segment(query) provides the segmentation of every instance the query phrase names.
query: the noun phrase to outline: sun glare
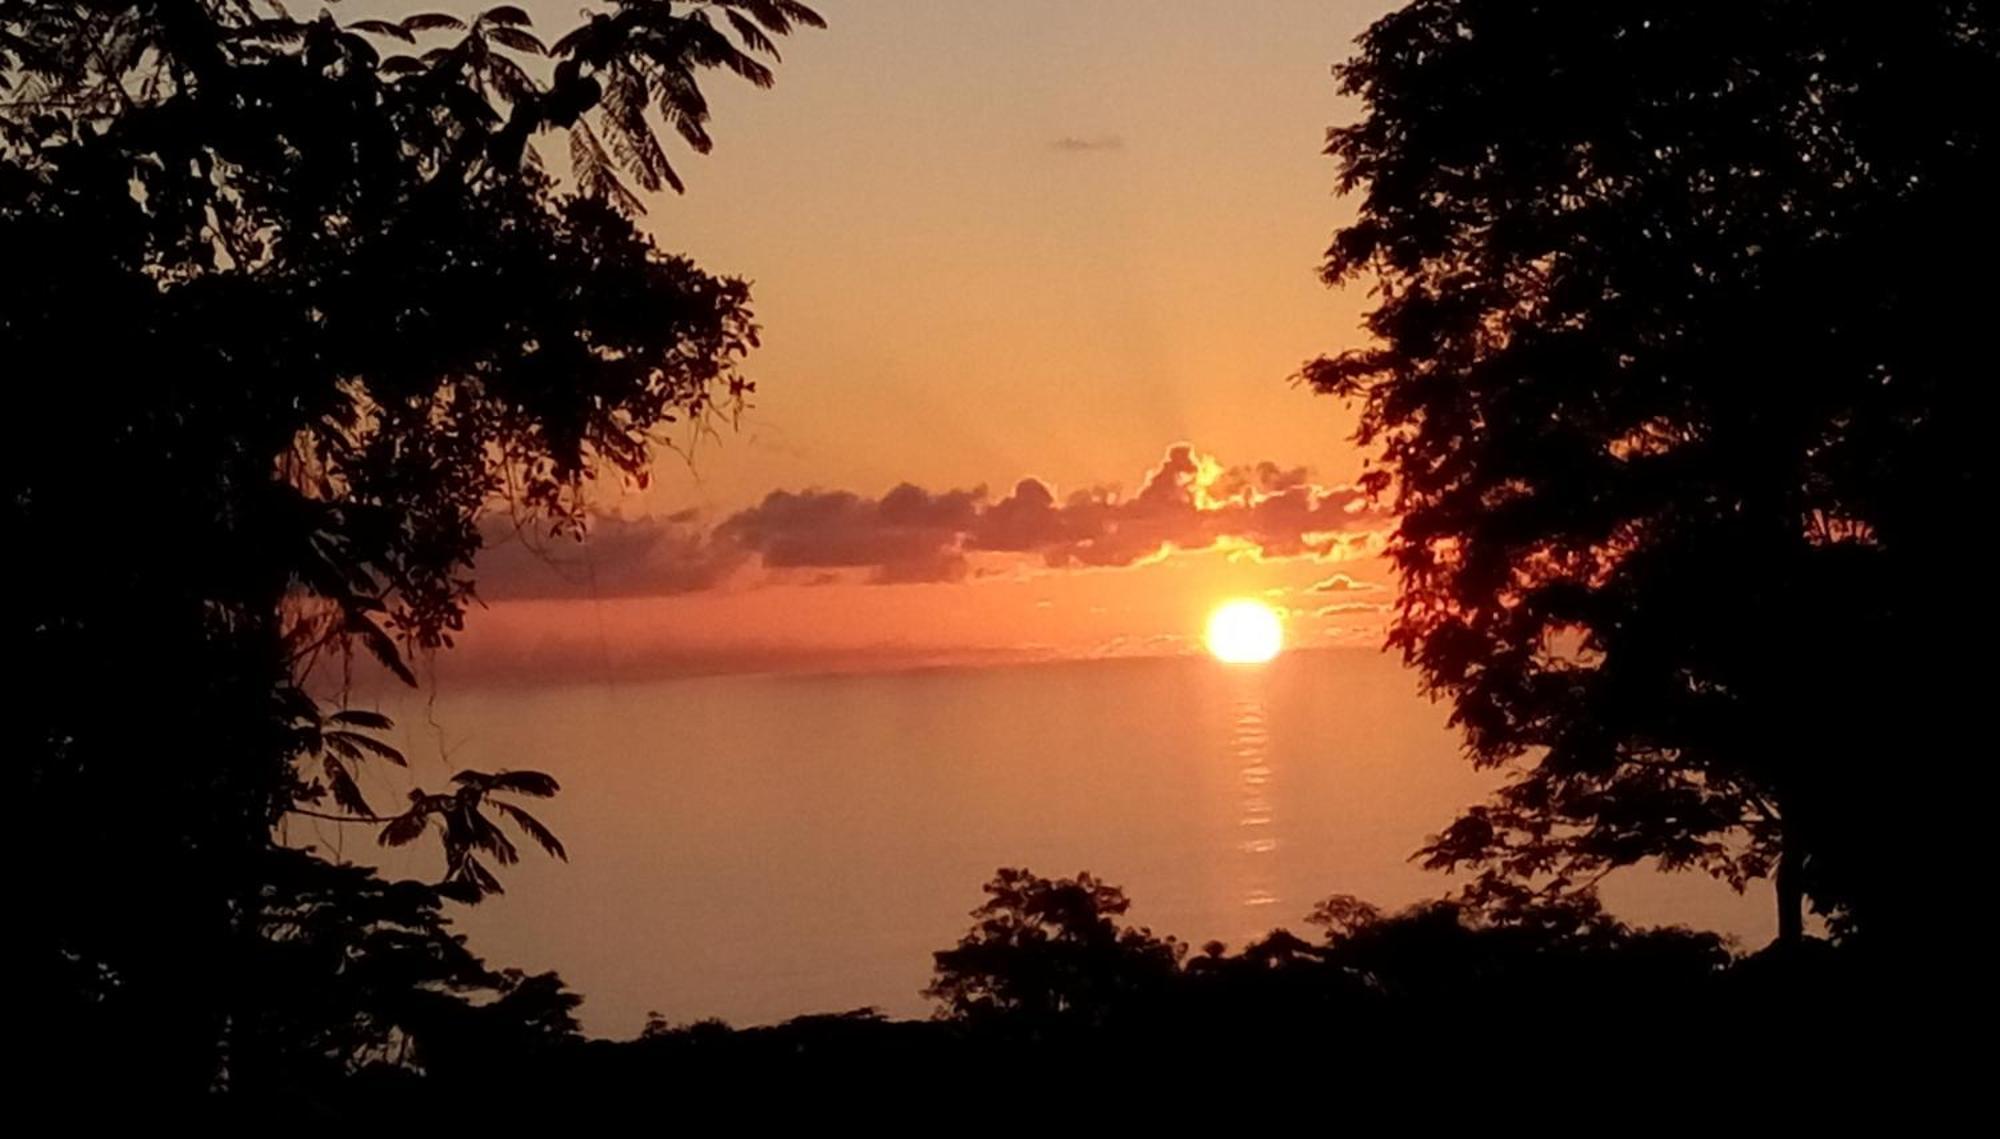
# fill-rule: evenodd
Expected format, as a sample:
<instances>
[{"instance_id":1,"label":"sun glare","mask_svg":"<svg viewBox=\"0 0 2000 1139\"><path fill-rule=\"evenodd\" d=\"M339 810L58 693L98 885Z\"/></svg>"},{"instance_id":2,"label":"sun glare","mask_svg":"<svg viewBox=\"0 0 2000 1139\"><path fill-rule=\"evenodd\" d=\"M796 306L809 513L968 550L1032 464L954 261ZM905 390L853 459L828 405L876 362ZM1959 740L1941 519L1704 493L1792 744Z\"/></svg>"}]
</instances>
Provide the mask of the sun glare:
<instances>
[{"instance_id":1,"label":"sun glare","mask_svg":"<svg viewBox=\"0 0 2000 1139\"><path fill-rule=\"evenodd\" d=\"M1206 643L1217 660L1234 664L1250 664L1267 662L1275 657L1282 647L1283 635L1278 615L1268 606L1254 600L1235 600L1222 605L1210 616L1206 631Z\"/></svg>"}]
</instances>

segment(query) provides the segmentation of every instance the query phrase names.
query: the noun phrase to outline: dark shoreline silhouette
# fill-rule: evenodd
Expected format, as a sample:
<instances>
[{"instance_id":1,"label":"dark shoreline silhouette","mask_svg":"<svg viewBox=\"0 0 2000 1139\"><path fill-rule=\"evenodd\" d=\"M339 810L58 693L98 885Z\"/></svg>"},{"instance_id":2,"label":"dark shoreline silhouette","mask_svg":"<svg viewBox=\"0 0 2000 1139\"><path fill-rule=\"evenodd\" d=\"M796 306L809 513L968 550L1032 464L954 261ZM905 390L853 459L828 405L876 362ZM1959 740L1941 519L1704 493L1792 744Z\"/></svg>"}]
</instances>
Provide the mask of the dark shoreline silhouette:
<instances>
[{"instance_id":1,"label":"dark shoreline silhouette","mask_svg":"<svg viewBox=\"0 0 2000 1139\"><path fill-rule=\"evenodd\" d=\"M961 943L936 954L933 1019L893 1020L871 1009L801 1015L779 1024L738 1029L716 1019L675 1025L656 1014L634 1040L585 1039L572 1015L580 1000L554 975L489 970L451 931L433 889L287 851L272 870L263 948L245 963L229 1040L234 1111L299 1110L316 1119L437 1118L519 1120L656 1103L663 1094L706 1103L751 1087L864 1087L1003 1069L1135 1076L1228 1049L1253 1049L1266 1065L1312 1067L1406 1085L1481 1049L1503 1045L1579 1072L1622 1064L1685 1064L1705 1054L1779 1071L1905 1062L1910 1042L1892 1035L1856 1045L1856 1030L1893 1023L1870 1002L1876 980L1858 955L1814 938L1739 955L1718 935L1679 928L1630 928L1581 895L1487 910L1440 899L1386 914L1348 895L1326 898L1306 919L1312 938L1279 929L1238 950L1213 942L1199 949L1126 922L1124 892L1087 874L1052 881L1015 868L998 872ZM86 1037L56 1063L42 1091L62 1087L84 1104L106 1058L102 1041Z\"/></svg>"}]
</instances>

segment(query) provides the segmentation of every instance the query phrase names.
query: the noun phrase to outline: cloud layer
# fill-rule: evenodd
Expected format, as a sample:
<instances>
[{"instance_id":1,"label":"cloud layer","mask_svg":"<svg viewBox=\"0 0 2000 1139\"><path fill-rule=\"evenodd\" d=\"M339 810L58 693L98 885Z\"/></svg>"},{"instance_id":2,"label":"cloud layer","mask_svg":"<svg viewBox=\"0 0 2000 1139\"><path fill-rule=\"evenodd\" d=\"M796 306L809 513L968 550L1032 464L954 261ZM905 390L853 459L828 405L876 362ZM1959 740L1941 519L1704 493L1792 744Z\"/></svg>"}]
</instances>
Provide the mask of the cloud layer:
<instances>
[{"instance_id":1,"label":"cloud layer","mask_svg":"<svg viewBox=\"0 0 2000 1139\"><path fill-rule=\"evenodd\" d=\"M534 546L524 541L498 541L479 561L480 592L488 598L668 595L763 581L863 580L885 584L957 581L972 575L975 563L1013 555L1053 568L1130 566L1180 552L1227 546L1268 558L1329 557L1357 537L1386 526L1384 517L1356 487L1316 485L1307 469L1266 462L1229 468L1185 444L1173 445L1129 497L1106 485L1062 495L1038 478L1023 478L1003 497L993 498L985 487L933 491L905 482L876 498L842 490L774 491L758 504L708 527L687 513L656 519L594 521L587 543ZM1329 592L1368 587L1338 574L1316 588Z\"/></svg>"},{"instance_id":2,"label":"cloud layer","mask_svg":"<svg viewBox=\"0 0 2000 1139\"><path fill-rule=\"evenodd\" d=\"M1373 592L1382 588L1379 584L1358 580L1345 573L1337 573L1310 586L1310 592L1333 593Z\"/></svg>"}]
</instances>

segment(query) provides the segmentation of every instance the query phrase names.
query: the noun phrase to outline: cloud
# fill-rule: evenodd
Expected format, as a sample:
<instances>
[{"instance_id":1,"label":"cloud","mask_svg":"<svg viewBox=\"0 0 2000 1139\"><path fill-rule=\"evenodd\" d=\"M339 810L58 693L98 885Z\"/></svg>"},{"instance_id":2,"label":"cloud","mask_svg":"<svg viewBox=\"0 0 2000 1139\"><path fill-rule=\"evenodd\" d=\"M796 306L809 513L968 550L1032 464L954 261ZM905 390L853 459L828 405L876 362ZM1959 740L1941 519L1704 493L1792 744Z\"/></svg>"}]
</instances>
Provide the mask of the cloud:
<instances>
[{"instance_id":1,"label":"cloud","mask_svg":"<svg viewBox=\"0 0 2000 1139\"><path fill-rule=\"evenodd\" d=\"M1108 152L1123 150L1125 144L1121 136L1113 134L1083 137L1075 136L1063 136L1050 142L1050 148L1059 152L1072 153Z\"/></svg>"},{"instance_id":2,"label":"cloud","mask_svg":"<svg viewBox=\"0 0 2000 1139\"><path fill-rule=\"evenodd\" d=\"M874 582L887 583L958 580L967 575L968 564L959 548L959 536L976 523L985 491L954 490L936 494L903 482L877 501L843 491L772 492L758 505L728 518L713 531L718 543L757 555L768 569L868 569Z\"/></svg>"},{"instance_id":3,"label":"cloud","mask_svg":"<svg viewBox=\"0 0 2000 1139\"><path fill-rule=\"evenodd\" d=\"M666 594L690 592L752 579L753 563L763 578L807 584L856 578L883 584L960 581L971 575L975 558L1026 557L1052 569L1131 566L1179 552L1225 547L1262 558L1334 557L1387 521L1356 487L1316 485L1307 469L1264 462L1230 468L1184 444L1173 445L1129 497L1113 486L1090 486L1063 496L1037 478L1021 478L1005 496L993 498L985 487L933 491L905 482L876 498L844 490L780 490L705 530L686 513L655 521L598 519L584 548L553 568L547 550L530 559L503 546L480 558L481 591L488 597ZM1337 574L1324 588L1374 588Z\"/></svg>"},{"instance_id":4,"label":"cloud","mask_svg":"<svg viewBox=\"0 0 2000 1139\"><path fill-rule=\"evenodd\" d=\"M1388 611L1389 606L1381 603L1348 602L1329 605L1315 610L1314 615L1318 617L1328 617L1356 613L1376 613Z\"/></svg>"},{"instance_id":5,"label":"cloud","mask_svg":"<svg viewBox=\"0 0 2000 1139\"><path fill-rule=\"evenodd\" d=\"M1080 490L1058 504L1054 491L1036 479L1021 480L1012 494L986 509L966 537L970 549L1035 553L1049 566L1127 566L1175 550L1207 549L1220 543L1238 543L1268 558L1330 554L1342 532L1368 528L1379 520L1365 495L1354 487L1320 487L1310 482L1305 468L1283 468L1268 462L1228 469L1183 443L1170 448L1160 464L1147 474L1135 496L1122 499L1112 487Z\"/></svg>"},{"instance_id":6,"label":"cloud","mask_svg":"<svg viewBox=\"0 0 2000 1139\"><path fill-rule=\"evenodd\" d=\"M752 561L751 555L732 543L716 541L689 511L665 517L634 519L602 516L591 519L587 539L547 536L501 519L483 528L484 547L477 560L477 587L480 597L493 601L533 598L661 596L695 592L721 587Z\"/></svg>"},{"instance_id":7,"label":"cloud","mask_svg":"<svg viewBox=\"0 0 2000 1139\"><path fill-rule=\"evenodd\" d=\"M1329 577L1310 586L1310 592L1333 593L1370 592L1379 590L1383 587L1375 583L1360 581L1344 573L1336 573Z\"/></svg>"}]
</instances>

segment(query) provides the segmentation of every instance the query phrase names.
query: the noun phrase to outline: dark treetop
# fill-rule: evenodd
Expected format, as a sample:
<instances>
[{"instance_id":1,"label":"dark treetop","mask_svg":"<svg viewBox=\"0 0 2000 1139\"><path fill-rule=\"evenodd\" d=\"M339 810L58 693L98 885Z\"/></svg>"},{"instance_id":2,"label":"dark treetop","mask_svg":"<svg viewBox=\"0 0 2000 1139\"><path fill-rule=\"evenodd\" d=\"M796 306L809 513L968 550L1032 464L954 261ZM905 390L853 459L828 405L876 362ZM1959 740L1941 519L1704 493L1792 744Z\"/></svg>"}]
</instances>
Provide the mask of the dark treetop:
<instances>
[{"instance_id":1,"label":"dark treetop","mask_svg":"<svg viewBox=\"0 0 2000 1139\"><path fill-rule=\"evenodd\" d=\"M1391 639L1451 704L1473 760L1514 772L1494 801L1468 811L1424 851L1431 866L1476 868L1481 891L1576 888L1637 859L1706 870L1735 883L1778 872L1782 930L1795 937L1801 890L1844 931L1911 929L1922 883L1950 867L1952 787L1968 779L1966 630L1948 612L1987 591L1962 589L1987 438L1996 234L1993 206L2000 57L1992 5L1971 1L1862 5L1806 0L1419 0L1373 25L1337 76L1365 113L1329 135L1343 190L1360 194L1360 217L1336 235L1323 268L1327 281L1372 284L1374 345L1306 366L1313 386L1361 401L1360 439L1378 449L1374 488L1392 493L1403 520L1390 548L1404 586Z\"/></svg>"},{"instance_id":2,"label":"dark treetop","mask_svg":"<svg viewBox=\"0 0 2000 1139\"><path fill-rule=\"evenodd\" d=\"M350 650L411 681L405 652L448 646L471 597L479 515L500 501L562 529L579 526L586 479L601 470L641 479L660 425L727 409L749 389L735 363L757 341L745 287L662 251L632 224L636 187L680 186L659 132L708 148L699 72L716 67L768 86L774 38L820 18L791 0L707 3L613 0L547 46L519 8L342 24L329 14L299 20L268 0L0 0L0 348L11 407L5 524L20 573L4 627L16 675L6 753L21 769L39 864L25 887L22 935L39 977L33 1017L59 1070L81 1055L124 1054L168 1090L242 1085L254 1020L243 978L257 975L274 907L272 828L293 811L377 825L386 844L437 834L447 857L443 891L468 901L500 888L492 869L518 857L502 821L557 856L561 843L508 796L549 796L555 782L534 772L459 773L452 787L379 815L356 778L363 760L401 762L378 715L341 706ZM570 181L545 171L542 147L566 143Z\"/></svg>"}]
</instances>

